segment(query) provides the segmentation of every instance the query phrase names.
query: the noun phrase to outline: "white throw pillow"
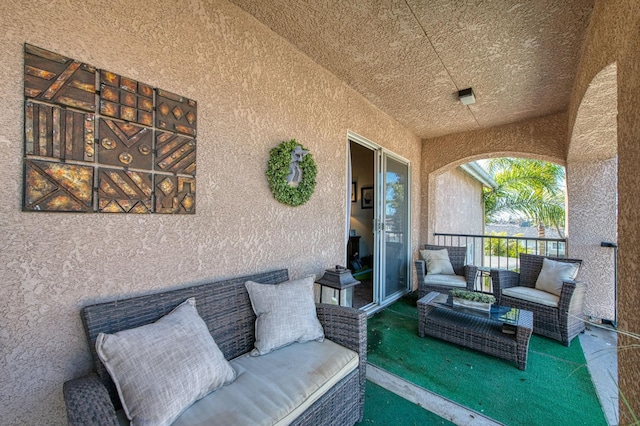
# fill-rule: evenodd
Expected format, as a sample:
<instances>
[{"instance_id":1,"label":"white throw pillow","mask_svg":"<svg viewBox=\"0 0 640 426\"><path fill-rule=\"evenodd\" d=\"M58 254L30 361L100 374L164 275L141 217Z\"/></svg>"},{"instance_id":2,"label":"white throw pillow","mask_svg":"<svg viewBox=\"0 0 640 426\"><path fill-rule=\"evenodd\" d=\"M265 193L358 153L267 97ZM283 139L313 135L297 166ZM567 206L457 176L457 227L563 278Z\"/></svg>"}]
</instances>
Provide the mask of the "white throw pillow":
<instances>
[{"instance_id":1,"label":"white throw pillow","mask_svg":"<svg viewBox=\"0 0 640 426\"><path fill-rule=\"evenodd\" d=\"M420 253L423 259L425 260L427 269L427 274L434 274L455 275L452 265L450 261L447 248L439 250L421 250Z\"/></svg>"},{"instance_id":2,"label":"white throw pillow","mask_svg":"<svg viewBox=\"0 0 640 426\"><path fill-rule=\"evenodd\" d=\"M544 258L542 268L535 285L535 288L559 296L561 295L562 285L564 281L573 281L577 275L579 268L579 264L577 263L562 262L556 261L550 259Z\"/></svg>"},{"instance_id":3,"label":"white throw pillow","mask_svg":"<svg viewBox=\"0 0 640 426\"><path fill-rule=\"evenodd\" d=\"M169 425L192 403L235 379L237 374L219 349L195 307L195 298L190 298L154 323L112 334L99 333L96 343L97 354L109 372L117 388L124 410L132 425Z\"/></svg>"},{"instance_id":4,"label":"white throw pillow","mask_svg":"<svg viewBox=\"0 0 640 426\"><path fill-rule=\"evenodd\" d=\"M278 284L265 284L249 281L245 283L256 318L255 331L255 349L251 352L252 356L264 355L274 350L295 342L305 342L313 340L322 341L324 337L324 331L318 319L313 294L314 275Z\"/></svg>"}]
</instances>

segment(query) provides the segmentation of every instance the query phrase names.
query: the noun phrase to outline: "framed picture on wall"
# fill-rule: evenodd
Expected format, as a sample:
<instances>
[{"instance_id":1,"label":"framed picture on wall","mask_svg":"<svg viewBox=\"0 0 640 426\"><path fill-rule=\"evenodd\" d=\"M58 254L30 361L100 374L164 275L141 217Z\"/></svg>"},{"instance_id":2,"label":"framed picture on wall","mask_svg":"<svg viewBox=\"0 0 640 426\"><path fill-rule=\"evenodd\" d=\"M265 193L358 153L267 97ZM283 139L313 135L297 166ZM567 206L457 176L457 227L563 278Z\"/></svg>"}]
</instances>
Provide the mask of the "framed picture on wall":
<instances>
[{"instance_id":1,"label":"framed picture on wall","mask_svg":"<svg viewBox=\"0 0 640 426\"><path fill-rule=\"evenodd\" d=\"M361 190L361 208L364 209L369 209L373 208L374 198L373 188L374 187L371 186L367 187L362 187Z\"/></svg>"},{"instance_id":2,"label":"framed picture on wall","mask_svg":"<svg viewBox=\"0 0 640 426\"><path fill-rule=\"evenodd\" d=\"M357 202L357 182L355 181L352 182L351 195L351 202Z\"/></svg>"}]
</instances>

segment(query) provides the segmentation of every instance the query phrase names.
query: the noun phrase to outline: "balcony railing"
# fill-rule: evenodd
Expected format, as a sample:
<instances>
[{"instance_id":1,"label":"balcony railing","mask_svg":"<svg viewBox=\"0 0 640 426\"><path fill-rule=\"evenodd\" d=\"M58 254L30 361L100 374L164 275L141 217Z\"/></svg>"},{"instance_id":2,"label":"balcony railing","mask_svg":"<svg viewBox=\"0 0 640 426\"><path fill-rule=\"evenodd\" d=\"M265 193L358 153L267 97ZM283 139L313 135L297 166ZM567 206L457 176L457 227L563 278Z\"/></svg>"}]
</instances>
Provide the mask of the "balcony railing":
<instances>
[{"instance_id":1,"label":"balcony railing","mask_svg":"<svg viewBox=\"0 0 640 426\"><path fill-rule=\"evenodd\" d=\"M479 270L475 280L475 290L489 293L493 292L489 271L493 268L515 270L519 270L519 253L537 254L558 257L566 257L567 249L567 240L555 238L539 238L493 235L455 234L434 233L436 245L467 247L467 264L478 266Z\"/></svg>"},{"instance_id":2,"label":"balcony railing","mask_svg":"<svg viewBox=\"0 0 640 426\"><path fill-rule=\"evenodd\" d=\"M537 238L514 236L492 235L434 233L436 245L467 247L467 263L481 267L517 270L519 266L519 253L525 253L536 254L557 257L566 257L567 249L567 240L558 238Z\"/></svg>"}]
</instances>

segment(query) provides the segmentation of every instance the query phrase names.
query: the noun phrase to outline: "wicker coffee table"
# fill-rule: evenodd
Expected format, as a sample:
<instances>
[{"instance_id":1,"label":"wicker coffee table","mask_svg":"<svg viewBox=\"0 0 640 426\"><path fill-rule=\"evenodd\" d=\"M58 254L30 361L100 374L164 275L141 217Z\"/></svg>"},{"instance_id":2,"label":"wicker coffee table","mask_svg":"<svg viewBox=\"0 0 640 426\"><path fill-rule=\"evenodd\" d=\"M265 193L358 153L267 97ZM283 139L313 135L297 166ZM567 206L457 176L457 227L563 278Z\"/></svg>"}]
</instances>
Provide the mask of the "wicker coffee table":
<instances>
[{"instance_id":1,"label":"wicker coffee table","mask_svg":"<svg viewBox=\"0 0 640 426\"><path fill-rule=\"evenodd\" d=\"M491 312L455 307L447 303L448 295L435 292L430 292L417 302L419 318L419 337L431 336L494 356L516 362L519 369L526 370L529 342L533 327L533 313L526 310L497 306L492 306Z\"/></svg>"}]
</instances>

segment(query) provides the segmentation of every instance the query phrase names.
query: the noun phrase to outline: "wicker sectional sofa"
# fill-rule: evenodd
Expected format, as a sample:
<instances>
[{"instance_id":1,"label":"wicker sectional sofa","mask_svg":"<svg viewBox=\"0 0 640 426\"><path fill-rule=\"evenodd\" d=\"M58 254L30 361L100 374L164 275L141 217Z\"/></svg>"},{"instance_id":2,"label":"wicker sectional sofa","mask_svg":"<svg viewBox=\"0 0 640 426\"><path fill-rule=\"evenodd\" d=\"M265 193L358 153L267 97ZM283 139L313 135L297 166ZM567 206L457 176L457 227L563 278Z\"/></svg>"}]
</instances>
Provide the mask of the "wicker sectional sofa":
<instances>
[{"instance_id":1,"label":"wicker sectional sofa","mask_svg":"<svg viewBox=\"0 0 640 426\"><path fill-rule=\"evenodd\" d=\"M277 284L288 280L288 270L278 270L263 273L88 306L82 309L81 314L95 370L86 376L64 383L64 394L69 423L73 425L108 425L129 424L122 412L120 399L116 387L96 351L96 342L99 333L115 333L153 323L189 298L195 298L197 310L224 356L238 372L238 378L233 382L215 391L196 402L184 411L173 424L276 424L351 425L361 420L364 406L364 391L366 376L366 314L358 310L334 305L316 304L316 312L325 334L324 342L294 343L263 356L249 357L255 342L255 316L245 284L246 280L268 284ZM340 361L332 358L335 350L345 352L346 347L352 355L349 368L330 366ZM326 370L328 366L341 373L322 379L322 383L312 383L318 368ZM256 408L266 411L256 418ZM326 356L316 355L327 348Z\"/></svg>"}]
</instances>

